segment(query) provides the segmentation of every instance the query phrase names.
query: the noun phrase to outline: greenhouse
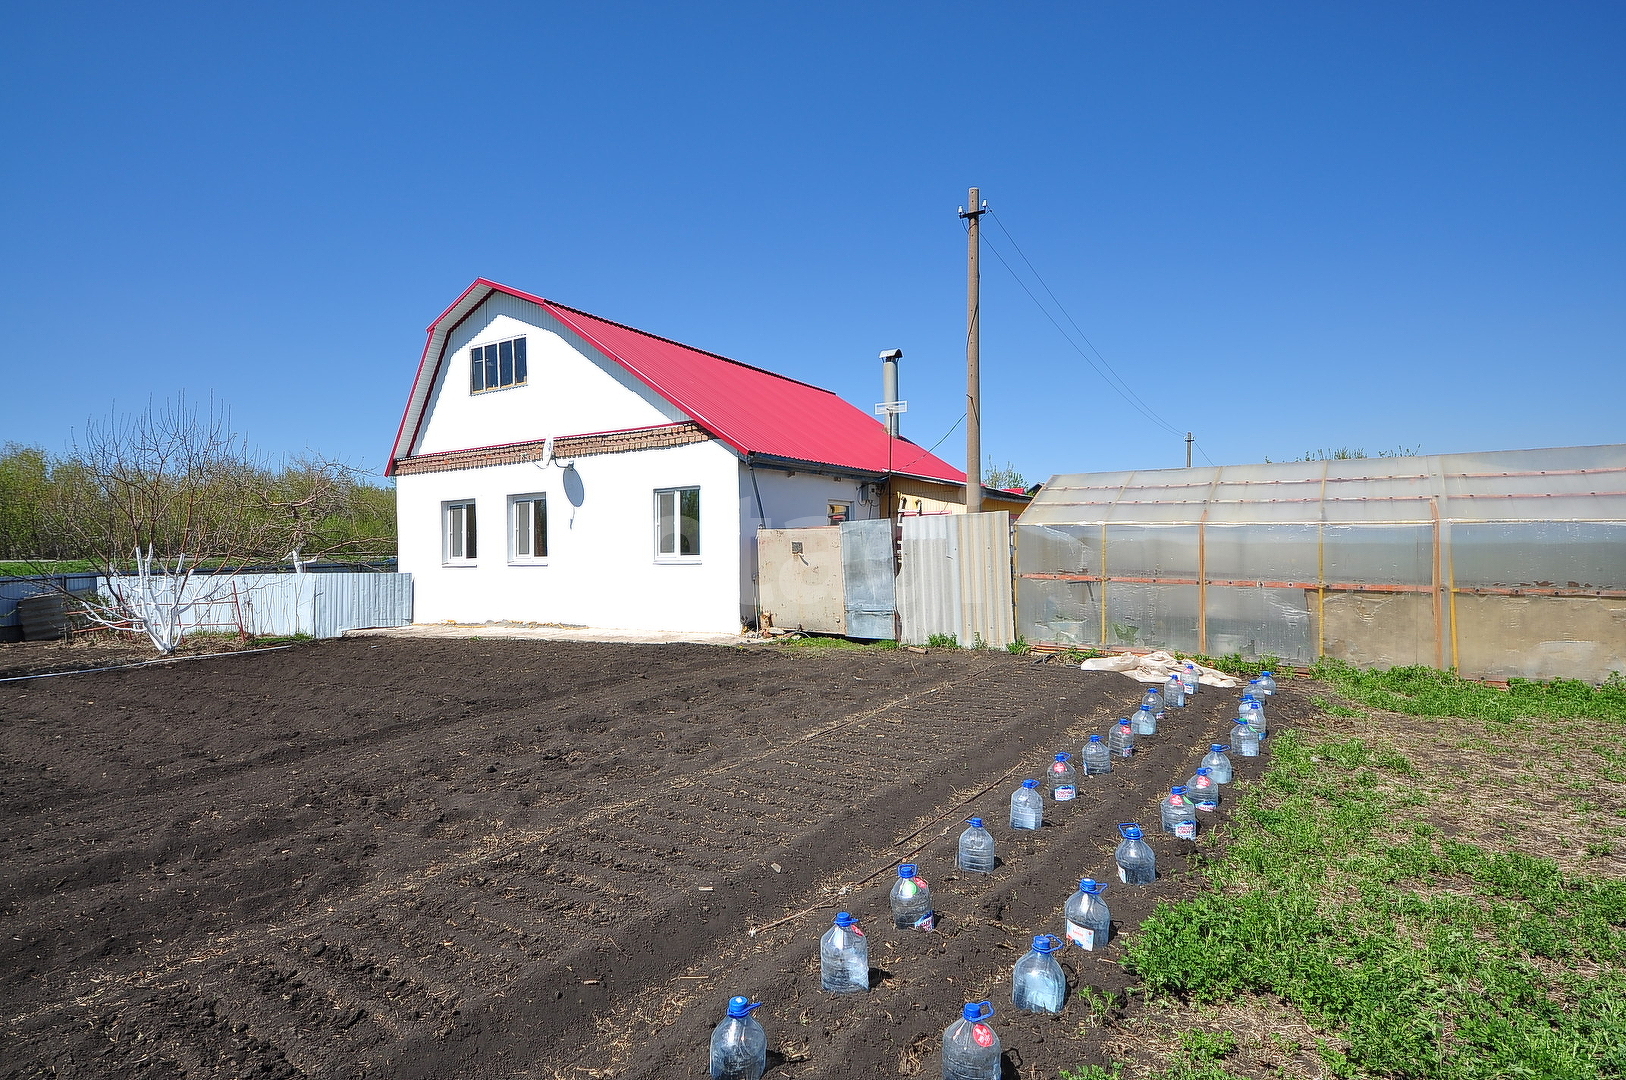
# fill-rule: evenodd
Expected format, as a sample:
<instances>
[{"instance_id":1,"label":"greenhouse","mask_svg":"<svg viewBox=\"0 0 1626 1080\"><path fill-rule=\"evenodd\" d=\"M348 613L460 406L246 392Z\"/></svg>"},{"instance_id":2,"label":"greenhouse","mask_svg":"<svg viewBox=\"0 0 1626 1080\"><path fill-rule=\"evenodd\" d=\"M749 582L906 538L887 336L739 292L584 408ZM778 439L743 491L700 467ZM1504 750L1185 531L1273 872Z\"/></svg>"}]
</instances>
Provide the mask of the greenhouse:
<instances>
[{"instance_id":1,"label":"greenhouse","mask_svg":"<svg viewBox=\"0 0 1626 1080\"><path fill-rule=\"evenodd\" d=\"M1569 677L1600 683L1613 670L1626 671L1626 445L1055 476L1022 515L1016 527L1018 633L1031 642L1100 647L1161 648L1210 655L1275 656L1302 665L1328 655L1365 667L1423 664L1488 679Z\"/></svg>"}]
</instances>

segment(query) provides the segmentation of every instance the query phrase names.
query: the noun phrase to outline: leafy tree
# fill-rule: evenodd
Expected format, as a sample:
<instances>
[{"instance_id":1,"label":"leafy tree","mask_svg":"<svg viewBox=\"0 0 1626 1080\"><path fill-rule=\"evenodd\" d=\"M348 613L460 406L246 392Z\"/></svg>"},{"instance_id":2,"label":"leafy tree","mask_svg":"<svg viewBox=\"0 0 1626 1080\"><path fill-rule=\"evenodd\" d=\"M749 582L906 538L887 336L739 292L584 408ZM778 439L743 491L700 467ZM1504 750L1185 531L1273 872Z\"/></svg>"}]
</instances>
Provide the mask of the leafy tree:
<instances>
[{"instance_id":1,"label":"leafy tree","mask_svg":"<svg viewBox=\"0 0 1626 1080\"><path fill-rule=\"evenodd\" d=\"M1003 467L995 467L990 456L987 467L984 471L983 482L985 487L1000 489L1020 488L1025 489L1028 485L1022 474L1015 467L1009 460Z\"/></svg>"}]
</instances>

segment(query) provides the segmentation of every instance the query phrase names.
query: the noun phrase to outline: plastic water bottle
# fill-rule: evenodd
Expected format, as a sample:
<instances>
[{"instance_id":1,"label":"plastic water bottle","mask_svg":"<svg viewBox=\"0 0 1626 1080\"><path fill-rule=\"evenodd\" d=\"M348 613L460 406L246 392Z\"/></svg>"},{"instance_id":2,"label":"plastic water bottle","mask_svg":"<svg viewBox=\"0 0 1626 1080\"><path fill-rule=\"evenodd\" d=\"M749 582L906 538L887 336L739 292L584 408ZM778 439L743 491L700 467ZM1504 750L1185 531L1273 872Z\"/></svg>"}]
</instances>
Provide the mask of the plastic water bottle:
<instances>
[{"instance_id":1,"label":"plastic water bottle","mask_svg":"<svg viewBox=\"0 0 1626 1080\"><path fill-rule=\"evenodd\" d=\"M1277 683L1273 677L1273 673L1269 671L1265 671L1256 679L1252 681L1258 684L1260 692L1265 696L1275 696L1277 689Z\"/></svg>"},{"instance_id":2,"label":"plastic water bottle","mask_svg":"<svg viewBox=\"0 0 1626 1080\"><path fill-rule=\"evenodd\" d=\"M1164 689L1164 696L1167 707L1183 708L1186 704L1186 692L1184 682L1179 673L1171 673Z\"/></svg>"},{"instance_id":3,"label":"plastic water bottle","mask_svg":"<svg viewBox=\"0 0 1626 1080\"><path fill-rule=\"evenodd\" d=\"M985 1021L995 1014L989 1001L965 1004L961 1018L945 1029L943 1039L943 1080L1000 1080L1002 1047L999 1037Z\"/></svg>"},{"instance_id":4,"label":"plastic water bottle","mask_svg":"<svg viewBox=\"0 0 1626 1080\"><path fill-rule=\"evenodd\" d=\"M1243 696L1239 709L1239 716L1247 722L1249 726L1257 735L1262 742L1267 736L1266 720L1262 703L1251 695Z\"/></svg>"},{"instance_id":5,"label":"plastic water bottle","mask_svg":"<svg viewBox=\"0 0 1626 1080\"><path fill-rule=\"evenodd\" d=\"M1207 767L1199 767L1185 785L1188 798L1193 802L1196 810L1207 813L1213 813L1217 808L1220 796L1220 789Z\"/></svg>"},{"instance_id":6,"label":"plastic water bottle","mask_svg":"<svg viewBox=\"0 0 1626 1080\"><path fill-rule=\"evenodd\" d=\"M1209 774L1217 784L1227 784L1231 782L1233 774L1231 762L1226 752L1231 748L1226 744L1211 744L1209 752L1203 757L1200 764L1209 770Z\"/></svg>"},{"instance_id":7,"label":"plastic water bottle","mask_svg":"<svg viewBox=\"0 0 1626 1080\"><path fill-rule=\"evenodd\" d=\"M1197 829L1196 808L1186 794L1187 788L1183 786L1176 786L1171 788L1169 796L1162 800L1160 807L1161 822L1163 832L1173 835L1180 839L1193 840L1196 836Z\"/></svg>"},{"instance_id":8,"label":"plastic water bottle","mask_svg":"<svg viewBox=\"0 0 1626 1080\"><path fill-rule=\"evenodd\" d=\"M1109 774L1112 768L1111 751L1101 735L1092 733L1082 752L1083 768L1086 776Z\"/></svg>"},{"instance_id":9,"label":"plastic water bottle","mask_svg":"<svg viewBox=\"0 0 1626 1080\"><path fill-rule=\"evenodd\" d=\"M1033 779L1025 779L1022 784L1011 796L1010 823L1012 829L1035 830L1042 828L1043 816L1043 799L1038 790L1038 782Z\"/></svg>"},{"instance_id":10,"label":"plastic water bottle","mask_svg":"<svg viewBox=\"0 0 1626 1080\"><path fill-rule=\"evenodd\" d=\"M835 917L833 926L821 937L820 952L822 989L834 993L855 993L869 991L869 964L867 940L855 917L847 912L840 912Z\"/></svg>"},{"instance_id":11,"label":"plastic water bottle","mask_svg":"<svg viewBox=\"0 0 1626 1080\"><path fill-rule=\"evenodd\" d=\"M972 817L966 821L970 827L963 832L959 840L956 866L962 870L980 873L991 873L995 865L995 840L983 826L983 820L979 817Z\"/></svg>"},{"instance_id":12,"label":"plastic water bottle","mask_svg":"<svg viewBox=\"0 0 1626 1080\"><path fill-rule=\"evenodd\" d=\"M1254 731L1246 718L1238 717L1234 722L1231 745L1240 757L1258 757L1260 753L1260 741L1258 733Z\"/></svg>"},{"instance_id":13,"label":"plastic water bottle","mask_svg":"<svg viewBox=\"0 0 1626 1080\"><path fill-rule=\"evenodd\" d=\"M1143 704L1138 708L1131 725L1135 735L1152 735L1156 733L1158 717L1148 704Z\"/></svg>"},{"instance_id":14,"label":"plastic water bottle","mask_svg":"<svg viewBox=\"0 0 1626 1080\"><path fill-rule=\"evenodd\" d=\"M1051 954L1063 944L1052 935L1039 935L1034 938L1031 949L1015 966L1012 978L1012 1003L1017 1009L1049 1013L1061 1013L1065 1001L1066 977L1058 962Z\"/></svg>"},{"instance_id":15,"label":"plastic water bottle","mask_svg":"<svg viewBox=\"0 0 1626 1080\"><path fill-rule=\"evenodd\" d=\"M710 1076L715 1080L759 1080L766 1066L767 1039L761 1024L750 1014L762 1004L737 995L729 1000L726 1016L714 1029L710 1041Z\"/></svg>"},{"instance_id":16,"label":"plastic water bottle","mask_svg":"<svg viewBox=\"0 0 1626 1080\"><path fill-rule=\"evenodd\" d=\"M1110 749L1111 756L1119 758L1128 758L1132 756L1135 750L1135 733L1129 720L1125 719L1119 721L1110 734L1108 742Z\"/></svg>"},{"instance_id":17,"label":"plastic water bottle","mask_svg":"<svg viewBox=\"0 0 1626 1080\"><path fill-rule=\"evenodd\" d=\"M898 867L898 878L891 891L890 901L894 924L897 929L911 929L930 932L934 929L934 914L930 889L925 879L918 876L917 866L913 864L904 864Z\"/></svg>"},{"instance_id":18,"label":"plastic water bottle","mask_svg":"<svg viewBox=\"0 0 1626 1080\"><path fill-rule=\"evenodd\" d=\"M1047 776L1052 800L1059 803L1074 800L1077 794L1075 769L1069 763L1071 755L1067 753L1058 753L1048 771Z\"/></svg>"},{"instance_id":19,"label":"plastic water bottle","mask_svg":"<svg viewBox=\"0 0 1626 1080\"><path fill-rule=\"evenodd\" d=\"M1185 692L1188 697L1196 695L1199 691L1200 683L1200 676L1195 663L1187 661L1181 673L1181 677L1185 688Z\"/></svg>"},{"instance_id":20,"label":"plastic water bottle","mask_svg":"<svg viewBox=\"0 0 1626 1080\"><path fill-rule=\"evenodd\" d=\"M1126 884L1150 884L1156 880L1155 854L1143 838L1143 832L1137 823L1123 823L1118 826L1122 839L1115 851L1115 859L1118 865L1120 880Z\"/></svg>"},{"instance_id":21,"label":"plastic water bottle","mask_svg":"<svg viewBox=\"0 0 1626 1080\"><path fill-rule=\"evenodd\" d=\"M1111 935L1111 914L1102 896L1108 886L1086 878L1080 881L1079 890L1070 897L1064 908L1065 933L1068 941L1075 946L1090 951L1107 944Z\"/></svg>"},{"instance_id":22,"label":"plastic water bottle","mask_svg":"<svg viewBox=\"0 0 1626 1080\"><path fill-rule=\"evenodd\" d=\"M1149 707L1158 720L1164 717L1164 697L1158 688L1154 686L1147 688L1143 697L1142 707Z\"/></svg>"}]
</instances>

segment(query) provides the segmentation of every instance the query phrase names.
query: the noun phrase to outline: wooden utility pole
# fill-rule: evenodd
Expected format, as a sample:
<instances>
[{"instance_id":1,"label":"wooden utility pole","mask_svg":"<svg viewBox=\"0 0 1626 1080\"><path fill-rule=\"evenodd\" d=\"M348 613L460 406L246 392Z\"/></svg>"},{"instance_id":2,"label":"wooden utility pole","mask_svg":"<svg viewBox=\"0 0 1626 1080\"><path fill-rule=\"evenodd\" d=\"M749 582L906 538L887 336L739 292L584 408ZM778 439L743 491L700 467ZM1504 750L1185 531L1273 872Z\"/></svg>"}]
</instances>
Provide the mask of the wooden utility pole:
<instances>
[{"instance_id":1,"label":"wooden utility pole","mask_svg":"<svg viewBox=\"0 0 1626 1080\"><path fill-rule=\"evenodd\" d=\"M968 241L967 357L967 473L965 505L967 513L981 513L982 495L980 433L980 250L979 221L987 206L979 201L980 190L973 186L969 192L968 206L960 209L959 216L969 220Z\"/></svg>"}]
</instances>

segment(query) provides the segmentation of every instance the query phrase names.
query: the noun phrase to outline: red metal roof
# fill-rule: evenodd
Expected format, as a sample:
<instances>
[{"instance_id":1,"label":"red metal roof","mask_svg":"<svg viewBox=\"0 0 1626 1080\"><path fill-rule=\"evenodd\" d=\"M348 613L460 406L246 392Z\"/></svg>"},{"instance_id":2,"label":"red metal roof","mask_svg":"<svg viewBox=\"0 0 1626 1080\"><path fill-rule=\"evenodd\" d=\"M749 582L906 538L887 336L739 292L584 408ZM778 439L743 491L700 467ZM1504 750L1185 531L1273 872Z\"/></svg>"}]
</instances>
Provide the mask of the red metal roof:
<instances>
[{"instance_id":1,"label":"red metal roof","mask_svg":"<svg viewBox=\"0 0 1626 1080\"><path fill-rule=\"evenodd\" d=\"M893 472L963 485L965 474L907 439L889 439L883 423L827 390L673 341L480 278L429 327L429 340L391 461L410 453L449 331L496 290L541 305L610 360L616 362L718 438L743 454L756 454L877 473Z\"/></svg>"}]
</instances>

